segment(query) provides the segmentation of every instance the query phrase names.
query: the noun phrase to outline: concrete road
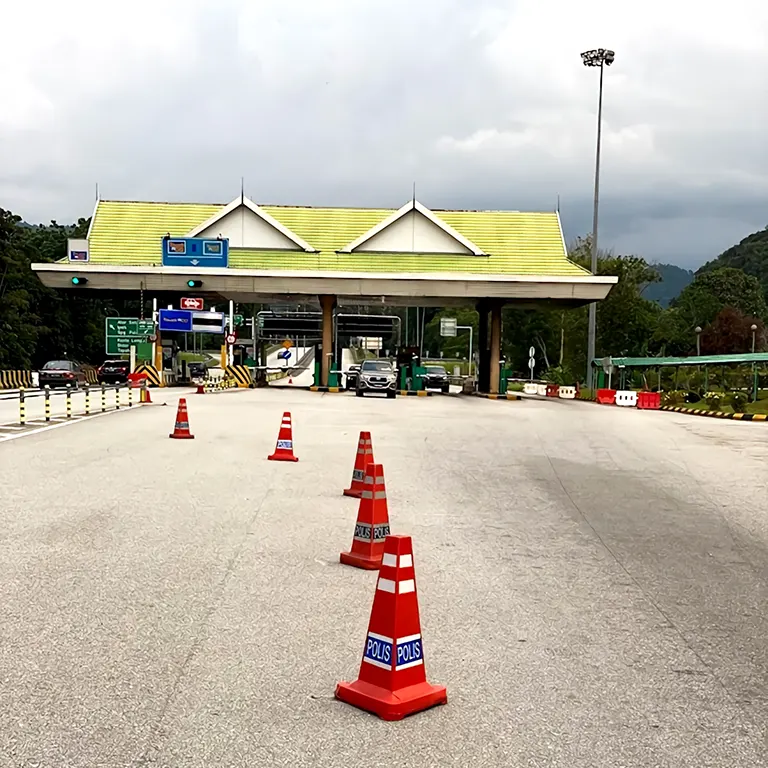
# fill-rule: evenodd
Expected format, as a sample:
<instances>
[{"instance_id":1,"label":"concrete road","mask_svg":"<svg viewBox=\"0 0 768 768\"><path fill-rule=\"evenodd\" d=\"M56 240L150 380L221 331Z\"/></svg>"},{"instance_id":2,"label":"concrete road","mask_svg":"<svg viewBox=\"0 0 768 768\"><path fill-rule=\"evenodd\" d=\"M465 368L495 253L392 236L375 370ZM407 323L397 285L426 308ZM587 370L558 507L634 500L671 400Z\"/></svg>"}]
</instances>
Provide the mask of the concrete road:
<instances>
[{"instance_id":1,"label":"concrete road","mask_svg":"<svg viewBox=\"0 0 768 768\"><path fill-rule=\"evenodd\" d=\"M193 441L169 441L174 405L144 407L0 445L0 766L105 766L491 766L715 768L768 765L764 726L768 712L768 429L763 425L606 408L587 403L494 401L448 397L381 399L280 390L242 390L189 399ZM351 542L357 503L340 495L349 481L360 428L372 430L374 453L385 469L392 530L413 535L428 677L448 686L449 705L390 724L332 699L334 684L357 674L377 575L338 565L338 553ZM283 409L293 412L298 464L268 462Z\"/></svg>"}]
</instances>

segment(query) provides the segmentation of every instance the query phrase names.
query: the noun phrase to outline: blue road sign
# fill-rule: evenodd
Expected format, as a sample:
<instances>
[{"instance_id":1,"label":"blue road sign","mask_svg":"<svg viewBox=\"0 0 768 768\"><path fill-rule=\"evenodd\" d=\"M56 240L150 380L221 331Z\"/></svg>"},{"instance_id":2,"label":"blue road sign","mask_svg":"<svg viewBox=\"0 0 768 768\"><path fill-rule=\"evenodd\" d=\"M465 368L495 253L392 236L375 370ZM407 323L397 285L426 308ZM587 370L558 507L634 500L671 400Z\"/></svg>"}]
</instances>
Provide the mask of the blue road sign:
<instances>
[{"instance_id":1,"label":"blue road sign","mask_svg":"<svg viewBox=\"0 0 768 768\"><path fill-rule=\"evenodd\" d=\"M162 266L223 268L228 267L228 252L229 246L228 239L182 238L165 237L162 241Z\"/></svg>"},{"instance_id":2,"label":"blue road sign","mask_svg":"<svg viewBox=\"0 0 768 768\"><path fill-rule=\"evenodd\" d=\"M291 358L291 353L289 349L282 349L278 354L278 358L287 360Z\"/></svg>"},{"instance_id":3,"label":"blue road sign","mask_svg":"<svg viewBox=\"0 0 768 768\"><path fill-rule=\"evenodd\" d=\"M184 310L162 309L159 312L159 331L192 331L192 312Z\"/></svg>"}]
</instances>

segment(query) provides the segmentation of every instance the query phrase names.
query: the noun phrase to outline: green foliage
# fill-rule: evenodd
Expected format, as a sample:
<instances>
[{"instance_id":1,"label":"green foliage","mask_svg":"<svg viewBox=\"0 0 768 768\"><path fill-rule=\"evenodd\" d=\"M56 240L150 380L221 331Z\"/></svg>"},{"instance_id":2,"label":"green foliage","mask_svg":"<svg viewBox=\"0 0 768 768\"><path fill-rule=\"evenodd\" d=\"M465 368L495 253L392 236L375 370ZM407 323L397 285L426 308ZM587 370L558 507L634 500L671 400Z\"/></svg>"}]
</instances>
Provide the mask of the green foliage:
<instances>
[{"instance_id":1,"label":"green foliage","mask_svg":"<svg viewBox=\"0 0 768 768\"><path fill-rule=\"evenodd\" d=\"M719 410L721 403L723 399L723 394L719 392L709 392L705 394L704 399L708 406L712 410Z\"/></svg>"},{"instance_id":2,"label":"green foliage","mask_svg":"<svg viewBox=\"0 0 768 768\"><path fill-rule=\"evenodd\" d=\"M699 273L694 282L685 288L673 304L686 318L693 328L697 325L703 326L714 321L717 315L726 307L733 307L745 315L763 318L768 316L768 307L758 279L738 269L727 267Z\"/></svg>"},{"instance_id":3,"label":"green foliage","mask_svg":"<svg viewBox=\"0 0 768 768\"><path fill-rule=\"evenodd\" d=\"M700 268L697 275L701 275L725 267L736 268L757 279L761 286L764 295L768 301L768 226L766 228L750 235L737 244L728 249L715 259ZM742 310L749 314L748 310Z\"/></svg>"},{"instance_id":4,"label":"green foliage","mask_svg":"<svg viewBox=\"0 0 768 768\"><path fill-rule=\"evenodd\" d=\"M663 391L661 398L662 405L673 406L681 405L685 400L685 392L679 390Z\"/></svg>"},{"instance_id":5,"label":"green foliage","mask_svg":"<svg viewBox=\"0 0 768 768\"><path fill-rule=\"evenodd\" d=\"M728 396L728 403L736 413L742 413L746 412L749 400L746 394L740 391L733 391Z\"/></svg>"},{"instance_id":6,"label":"green foliage","mask_svg":"<svg viewBox=\"0 0 768 768\"><path fill-rule=\"evenodd\" d=\"M560 366L550 367L543 375L542 380L561 386L569 386L573 384L575 380L573 373L568 368Z\"/></svg>"}]
</instances>

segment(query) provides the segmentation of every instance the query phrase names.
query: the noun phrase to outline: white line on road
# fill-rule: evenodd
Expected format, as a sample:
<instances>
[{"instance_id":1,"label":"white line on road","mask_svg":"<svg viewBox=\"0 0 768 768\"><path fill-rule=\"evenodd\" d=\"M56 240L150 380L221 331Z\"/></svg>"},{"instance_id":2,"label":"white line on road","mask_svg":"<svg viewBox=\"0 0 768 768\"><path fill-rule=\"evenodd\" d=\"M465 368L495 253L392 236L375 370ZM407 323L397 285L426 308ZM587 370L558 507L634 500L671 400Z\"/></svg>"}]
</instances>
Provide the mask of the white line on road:
<instances>
[{"instance_id":1,"label":"white line on road","mask_svg":"<svg viewBox=\"0 0 768 768\"><path fill-rule=\"evenodd\" d=\"M57 424L53 424L15 434L0 436L0 443L55 429L99 417L122 412L129 412L129 407L119 409L70 419ZM150 403L138 403L133 407L140 407L144 405L153 405ZM9 427L13 429L24 429L21 427Z\"/></svg>"}]
</instances>

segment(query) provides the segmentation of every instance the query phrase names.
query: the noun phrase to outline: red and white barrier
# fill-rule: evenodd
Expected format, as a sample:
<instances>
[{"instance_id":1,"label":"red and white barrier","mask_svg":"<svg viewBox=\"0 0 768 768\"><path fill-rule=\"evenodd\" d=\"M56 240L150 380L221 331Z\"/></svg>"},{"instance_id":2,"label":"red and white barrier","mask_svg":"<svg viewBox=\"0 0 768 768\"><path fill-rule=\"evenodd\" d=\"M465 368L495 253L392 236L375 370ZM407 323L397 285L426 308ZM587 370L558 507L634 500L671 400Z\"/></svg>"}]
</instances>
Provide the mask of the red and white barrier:
<instances>
[{"instance_id":1,"label":"red and white barrier","mask_svg":"<svg viewBox=\"0 0 768 768\"><path fill-rule=\"evenodd\" d=\"M615 403L617 406L628 407L637 407L637 392L633 391L617 391L615 397Z\"/></svg>"},{"instance_id":2,"label":"red and white barrier","mask_svg":"<svg viewBox=\"0 0 768 768\"><path fill-rule=\"evenodd\" d=\"M558 397L562 399L576 399L576 386L559 386Z\"/></svg>"}]
</instances>

